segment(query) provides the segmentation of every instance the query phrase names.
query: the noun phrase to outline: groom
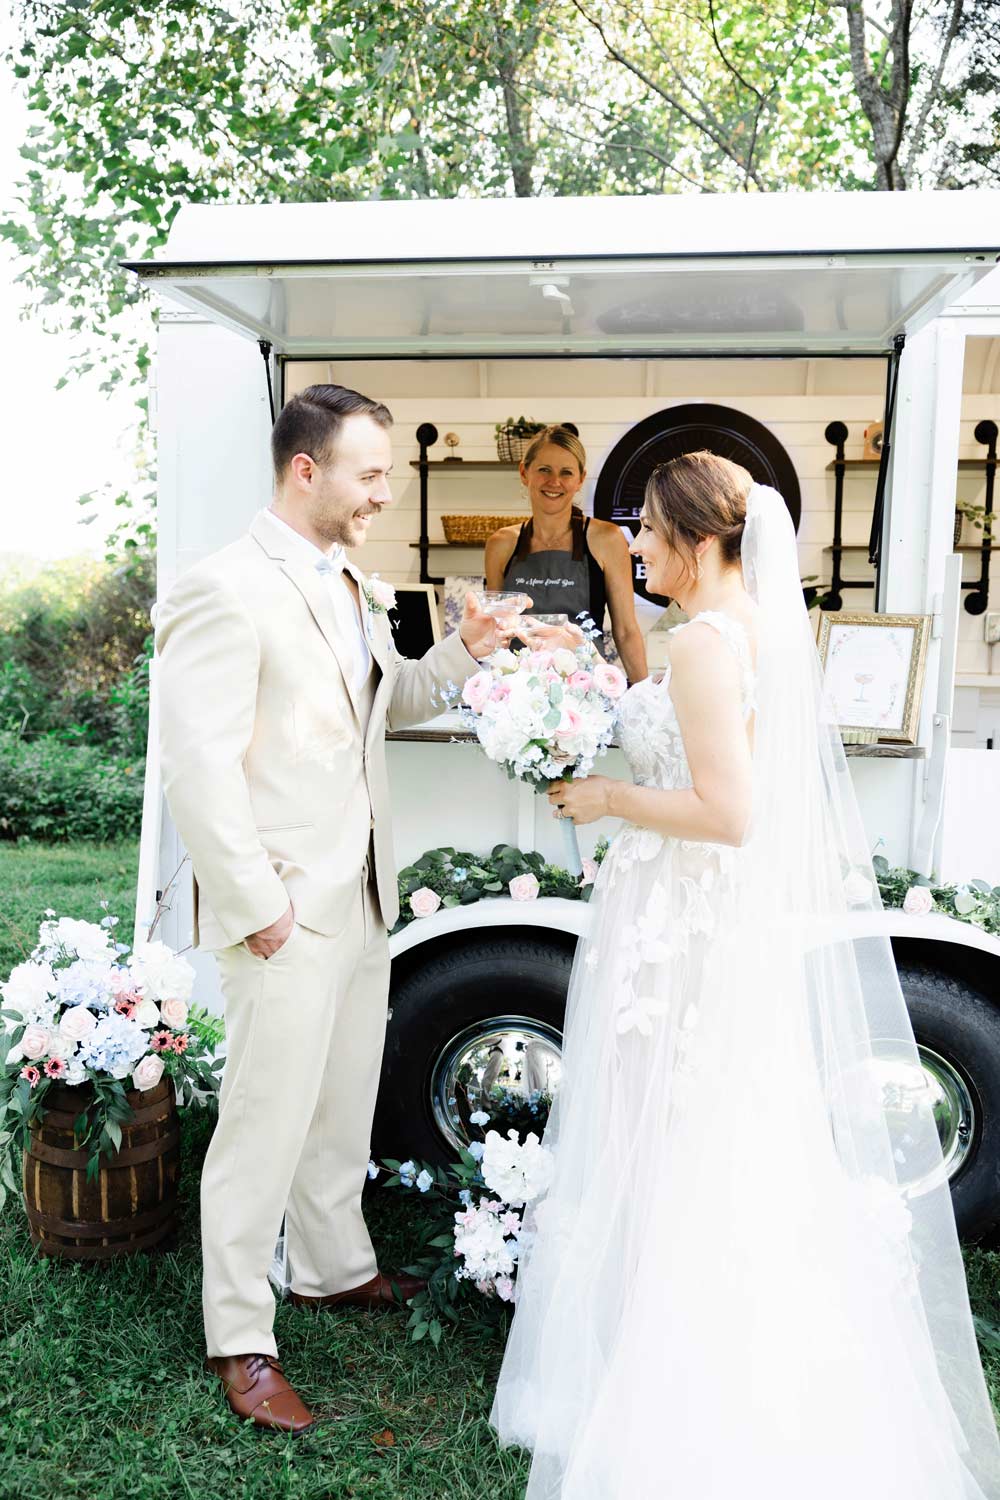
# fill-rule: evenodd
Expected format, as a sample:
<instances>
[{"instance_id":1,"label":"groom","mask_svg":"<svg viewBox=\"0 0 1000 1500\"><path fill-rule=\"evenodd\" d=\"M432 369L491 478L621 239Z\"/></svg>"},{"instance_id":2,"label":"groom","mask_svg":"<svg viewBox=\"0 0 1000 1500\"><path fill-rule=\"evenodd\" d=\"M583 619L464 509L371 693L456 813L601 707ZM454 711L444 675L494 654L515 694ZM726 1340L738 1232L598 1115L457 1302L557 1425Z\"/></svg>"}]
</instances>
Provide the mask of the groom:
<instances>
[{"instance_id":1,"label":"groom","mask_svg":"<svg viewBox=\"0 0 1000 1500\"><path fill-rule=\"evenodd\" d=\"M227 1054L218 1118L202 1177L203 1295L209 1367L222 1381L233 1412L262 1426L300 1433L314 1419L281 1372L273 1332L274 1301L266 1276L284 1213L294 1303L315 1308L392 1303L391 1280L409 1297L421 1284L379 1271L360 1207L386 1023L389 968L387 933L399 913L384 748L384 728L418 722L432 715L435 690L464 680L497 643L496 627L469 596L461 629L415 662L398 657L383 606L343 550L363 545L373 519L390 504L391 416L386 406L338 385L314 385L286 403L273 428L274 499L240 540L202 561L177 580L156 621L164 792L195 873L195 942L216 952L225 1004Z\"/></svg>"}]
</instances>

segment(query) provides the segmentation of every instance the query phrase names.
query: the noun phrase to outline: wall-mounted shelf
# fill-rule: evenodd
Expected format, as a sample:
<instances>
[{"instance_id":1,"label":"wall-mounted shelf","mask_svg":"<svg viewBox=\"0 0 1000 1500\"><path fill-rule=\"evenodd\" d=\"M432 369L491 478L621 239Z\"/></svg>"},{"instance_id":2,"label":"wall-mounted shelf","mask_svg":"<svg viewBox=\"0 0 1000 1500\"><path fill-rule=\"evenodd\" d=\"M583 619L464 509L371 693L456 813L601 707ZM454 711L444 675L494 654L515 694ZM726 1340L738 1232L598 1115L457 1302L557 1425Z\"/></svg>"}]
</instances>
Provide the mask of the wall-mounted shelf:
<instances>
[{"instance_id":1,"label":"wall-mounted shelf","mask_svg":"<svg viewBox=\"0 0 1000 1500\"><path fill-rule=\"evenodd\" d=\"M878 515L873 521L873 532L869 544L843 544L841 538L845 477L848 470L880 470L880 461L868 459L847 459L843 452L849 429L843 422L835 421L827 425L824 436L835 448L835 458L826 465L826 470L833 472L835 481L833 538L832 545L822 549L833 558L831 583L826 608L835 612L843 607L842 589L871 589L873 580L843 579L840 569L842 555L851 553L870 554L872 547L878 545L879 530ZM973 580L963 580L961 587L967 592L964 606L967 613L978 615L986 611L989 600L991 555L1000 549L990 541L989 532L994 509L994 492L997 463L998 425L993 420L982 420L975 426L974 439L987 449L983 459L962 459L958 461L958 470L982 472L985 480L985 498L983 510L986 532L980 544L955 546L956 553L977 555L980 560L979 577ZM880 491L876 485L876 511Z\"/></svg>"},{"instance_id":2,"label":"wall-mounted shelf","mask_svg":"<svg viewBox=\"0 0 1000 1500\"><path fill-rule=\"evenodd\" d=\"M982 555L984 550L991 552L1000 552L1000 545L995 544L985 548L980 544L964 544L953 548L953 552ZM831 545L823 548L824 553L831 553L838 552L842 553L849 552L868 553L868 543L863 544L842 544L837 547Z\"/></svg>"},{"instance_id":3,"label":"wall-mounted shelf","mask_svg":"<svg viewBox=\"0 0 1000 1500\"><path fill-rule=\"evenodd\" d=\"M878 460L858 459L843 459L843 465L844 469L877 471L879 464ZM983 460L977 459L961 459L958 463L959 470L983 470ZM825 467L827 471L835 471L837 467L837 460L831 460Z\"/></svg>"},{"instance_id":4,"label":"wall-mounted shelf","mask_svg":"<svg viewBox=\"0 0 1000 1500\"><path fill-rule=\"evenodd\" d=\"M497 469L510 471L519 469L519 464L511 462L502 462L498 460L426 460L426 462L417 459L410 461L410 466L418 470L424 469L458 472L473 470L480 470Z\"/></svg>"},{"instance_id":5,"label":"wall-mounted shelf","mask_svg":"<svg viewBox=\"0 0 1000 1500\"><path fill-rule=\"evenodd\" d=\"M912 759L926 759L926 750L922 746L887 744L846 744L842 747L847 758Z\"/></svg>"},{"instance_id":6,"label":"wall-mounted shelf","mask_svg":"<svg viewBox=\"0 0 1000 1500\"><path fill-rule=\"evenodd\" d=\"M386 732L386 740L398 742L449 743L476 744L476 737L470 732L458 727L454 729L436 729L424 727ZM909 759L926 759L925 749L920 746L883 744L849 744L844 746L845 755L850 758Z\"/></svg>"}]
</instances>

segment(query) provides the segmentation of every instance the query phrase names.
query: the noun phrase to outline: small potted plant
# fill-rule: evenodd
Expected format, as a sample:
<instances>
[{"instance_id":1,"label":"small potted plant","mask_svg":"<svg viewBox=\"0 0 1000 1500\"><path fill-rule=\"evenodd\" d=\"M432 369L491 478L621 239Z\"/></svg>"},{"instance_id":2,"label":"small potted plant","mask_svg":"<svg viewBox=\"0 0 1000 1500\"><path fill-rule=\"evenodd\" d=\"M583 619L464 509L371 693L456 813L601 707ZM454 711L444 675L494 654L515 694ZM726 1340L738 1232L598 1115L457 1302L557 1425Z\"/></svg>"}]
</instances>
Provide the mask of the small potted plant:
<instances>
[{"instance_id":1,"label":"small potted plant","mask_svg":"<svg viewBox=\"0 0 1000 1500\"><path fill-rule=\"evenodd\" d=\"M495 428L498 457L501 462L512 463L519 463L533 438L544 429L546 424L522 416L516 418L510 417L503 422L497 423Z\"/></svg>"}]
</instances>

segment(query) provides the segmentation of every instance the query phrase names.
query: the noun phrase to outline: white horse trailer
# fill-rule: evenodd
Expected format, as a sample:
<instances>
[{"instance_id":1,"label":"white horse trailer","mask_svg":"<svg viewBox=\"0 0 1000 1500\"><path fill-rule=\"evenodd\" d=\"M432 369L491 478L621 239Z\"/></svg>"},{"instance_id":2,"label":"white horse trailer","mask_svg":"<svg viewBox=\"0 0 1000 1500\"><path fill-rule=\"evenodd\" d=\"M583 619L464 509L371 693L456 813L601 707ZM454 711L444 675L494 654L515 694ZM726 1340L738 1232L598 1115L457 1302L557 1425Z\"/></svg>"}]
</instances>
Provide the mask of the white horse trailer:
<instances>
[{"instance_id":1,"label":"white horse trailer","mask_svg":"<svg viewBox=\"0 0 1000 1500\"><path fill-rule=\"evenodd\" d=\"M629 528L650 463L684 447L713 446L780 487L797 521L803 575L817 575L856 608L929 615L933 620L916 745L848 747L871 842L894 863L948 878L1000 880L1000 669L993 657L1000 616L988 609L992 558L977 536L956 547L956 499L993 491L1000 364L1000 193L972 192L335 203L182 209L160 254L131 267L163 301L151 397L159 460L159 595L184 568L236 537L271 494L268 440L273 407L315 380L337 380L388 401L396 417L394 502L358 562L394 582L445 582L430 571L432 557L457 580L482 576L481 551L446 550L436 523L441 509L516 514L515 476L496 460L492 427L512 410L577 423L590 455L587 504ZM377 1147L439 1158L463 1137L457 1101L497 1080L514 1089L557 1086L561 1022L569 968L589 908L578 901L496 899L440 912L397 931ZM1000 941L943 915L898 918L894 943L965 1235L983 1238L1000 1224ZM443 718L394 737L389 751L399 863L439 846L484 852L502 841L559 861L560 841L544 800L507 780ZM162 936L181 950L191 945L191 881L159 785L154 724L149 744L136 926L143 933L163 895ZM637 607L655 663L664 611L636 577ZM862 461L862 430L884 417L886 440L880 465ZM214 964L196 953L201 996L218 1005ZM460 463L429 452L447 428L458 430ZM613 825L581 830L585 855ZM867 563L870 527L878 562ZM608 772L626 774L615 751Z\"/></svg>"}]
</instances>

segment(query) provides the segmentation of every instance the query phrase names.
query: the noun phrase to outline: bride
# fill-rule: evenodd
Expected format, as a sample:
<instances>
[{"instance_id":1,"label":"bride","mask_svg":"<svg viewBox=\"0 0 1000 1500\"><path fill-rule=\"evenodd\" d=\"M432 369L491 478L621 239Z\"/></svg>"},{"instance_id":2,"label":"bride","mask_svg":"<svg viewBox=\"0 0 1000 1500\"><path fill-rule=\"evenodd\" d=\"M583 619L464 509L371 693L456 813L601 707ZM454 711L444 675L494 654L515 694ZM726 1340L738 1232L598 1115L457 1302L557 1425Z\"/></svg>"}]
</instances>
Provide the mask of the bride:
<instances>
[{"instance_id":1,"label":"bride","mask_svg":"<svg viewBox=\"0 0 1000 1500\"><path fill-rule=\"evenodd\" d=\"M636 684L624 698L619 734L635 784L595 776L552 789L558 814L583 824L609 814L625 820L598 874L590 938L579 946L568 1000L562 1085L545 1138L556 1149L553 1187L526 1217L515 1315L491 1417L501 1441L534 1450L526 1500L990 1500L1000 1498L1000 1450L978 1355L938 1136L887 938L843 751L822 699L818 662L799 583L794 530L781 497L711 453L689 453L653 473L633 551L646 564L651 592L677 598L691 619L672 633L665 678Z\"/></svg>"}]
</instances>

